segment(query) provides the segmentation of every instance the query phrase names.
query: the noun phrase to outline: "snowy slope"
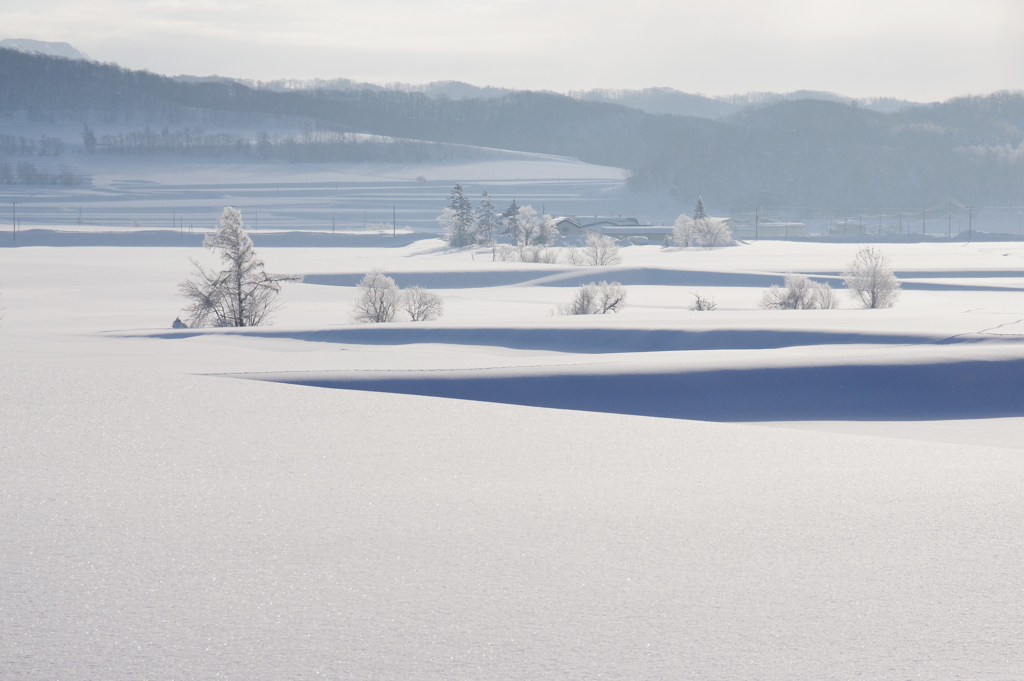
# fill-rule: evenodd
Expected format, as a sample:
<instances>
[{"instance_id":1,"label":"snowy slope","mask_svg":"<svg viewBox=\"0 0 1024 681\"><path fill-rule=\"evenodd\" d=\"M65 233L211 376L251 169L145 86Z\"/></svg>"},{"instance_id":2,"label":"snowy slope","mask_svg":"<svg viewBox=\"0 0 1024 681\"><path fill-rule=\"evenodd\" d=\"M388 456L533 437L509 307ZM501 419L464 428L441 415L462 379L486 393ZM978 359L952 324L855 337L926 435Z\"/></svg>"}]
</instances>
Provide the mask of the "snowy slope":
<instances>
[{"instance_id":1,"label":"snowy slope","mask_svg":"<svg viewBox=\"0 0 1024 681\"><path fill-rule=\"evenodd\" d=\"M1 365L0 570L5 588L0 618L0 676L11 679L188 678L526 679L635 678L681 679L1014 678L1024 661L1019 628L1022 465L1018 452L769 429L364 393L113 369L49 368L28 362Z\"/></svg>"}]
</instances>

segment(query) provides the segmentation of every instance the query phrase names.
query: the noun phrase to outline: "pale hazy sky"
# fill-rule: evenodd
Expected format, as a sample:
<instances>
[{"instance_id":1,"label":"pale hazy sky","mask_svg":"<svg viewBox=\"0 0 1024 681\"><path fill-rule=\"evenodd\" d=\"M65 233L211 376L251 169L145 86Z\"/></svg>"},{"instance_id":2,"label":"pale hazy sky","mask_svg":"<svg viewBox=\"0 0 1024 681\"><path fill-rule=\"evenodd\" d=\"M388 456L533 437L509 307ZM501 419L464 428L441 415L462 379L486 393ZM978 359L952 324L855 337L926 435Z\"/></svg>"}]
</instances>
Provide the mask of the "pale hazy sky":
<instances>
[{"instance_id":1,"label":"pale hazy sky","mask_svg":"<svg viewBox=\"0 0 1024 681\"><path fill-rule=\"evenodd\" d=\"M373 82L423 82L452 79L483 85L555 90L664 86L713 95L753 91L830 90L854 96L893 96L922 100L1024 87L1024 0L717 0L711 1L611 0L286 0L0 0L0 37L67 41L96 59L167 74L226 75L266 80L287 77L344 77Z\"/></svg>"}]
</instances>

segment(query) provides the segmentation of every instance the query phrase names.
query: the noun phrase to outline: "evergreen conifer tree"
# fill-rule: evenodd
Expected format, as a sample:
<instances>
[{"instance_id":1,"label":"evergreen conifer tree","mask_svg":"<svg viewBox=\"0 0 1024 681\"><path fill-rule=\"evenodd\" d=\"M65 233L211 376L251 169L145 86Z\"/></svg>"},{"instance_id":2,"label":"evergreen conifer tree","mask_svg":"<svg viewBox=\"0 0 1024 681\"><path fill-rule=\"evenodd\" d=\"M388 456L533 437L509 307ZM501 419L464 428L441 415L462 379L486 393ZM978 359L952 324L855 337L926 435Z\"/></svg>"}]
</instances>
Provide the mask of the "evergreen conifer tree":
<instances>
[{"instance_id":1,"label":"evergreen conifer tree","mask_svg":"<svg viewBox=\"0 0 1024 681\"><path fill-rule=\"evenodd\" d=\"M474 222L472 204L464 192L460 184L456 184L451 192L450 197L448 228L448 242L455 247L462 247L470 243Z\"/></svg>"},{"instance_id":2,"label":"evergreen conifer tree","mask_svg":"<svg viewBox=\"0 0 1024 681\"><path fill-rule=\"evenodd\" d=\"M704 203L701 197L699 197L695 209L694 218L693 216L694 221L697 221L708 218L705 208Z\"/></svg>"},{"instance_id":3,"label":"evergreen conifer tree","mask_svg":"<svg viewBox=\"0 0 1024 681\"><path fill-rule=\"evenodd\" d=\"M491 243L493 239L493 234L498 224L497 214L496 209L489 196L488 192L484 189L480 203L476 210L476 223L475 232L476 240L481 243Z\"/></svg>"},{"instance_id":4,"label":"evergreen conifer tree","mask_svg":"<svg viewBox=\"0 0 1024 681\"><path fill-rule=\"evenodd\" d=\"M521 227L519 221L519 212L520 208L514 198L506 210L501 214L501 221L505 228L504 232L514 243L518 243L521 239Z\"/></svg>"}]
</instances>

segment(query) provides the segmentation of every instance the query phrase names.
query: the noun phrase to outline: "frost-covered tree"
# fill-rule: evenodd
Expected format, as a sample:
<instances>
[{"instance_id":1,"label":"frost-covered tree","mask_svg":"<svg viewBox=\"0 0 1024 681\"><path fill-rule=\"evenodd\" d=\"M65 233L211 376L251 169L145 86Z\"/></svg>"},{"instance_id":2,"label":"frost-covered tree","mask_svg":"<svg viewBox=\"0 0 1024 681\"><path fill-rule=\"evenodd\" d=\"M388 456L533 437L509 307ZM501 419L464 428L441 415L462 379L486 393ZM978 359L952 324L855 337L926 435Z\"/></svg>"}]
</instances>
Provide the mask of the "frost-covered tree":
<instances>
[{"instance_id":1,"label":"frost-covered tree","mask_svg":"<svg viewBox=\"0 0 1024 681\"><path fill-rule=\"evenodd\" d=\"M551 215L546 214L540 217L540 223L532 242L537 245L546 246L552 244L558 233L554 220Z\"/></svg>"},{"instance_id":2,"label":"frost-covered tree","mask_svg":"<svg viewBox=\"0 0 1024 681\"><path fill-rule=\"evenodd\" d=\"M606 266L619 264L621 260L618 246L612 238L593 232L587 234L584 249L584 253L587 261L590 265L597 266Z\"/></svg>"},{"instance_id":3,"label":"frost-covered tree","mask_svg":"<svg viewBox=\"0 0 1024 681\"><path fill-rule=\"evenodd\" d=\"M811 281L808 277L798 274L787 274L784 278L785 287L781 288L775 285L765 291L758 305L763 309L833 309L838 306L838 301L833 290L828 283Z\"/></svg>"},{"instance_id":4,"label":"frost-covered tree","mask_svg":"<svg viewBox=\"0 0 1024 681\"><path fill-rule=\"evenodd\" d=\"M473 239L474 217L471 202L465 195L461 185L457 184L453 189L450 195L450 205L444 209L437 219L445 229L445 238L452 247L462 247L470 244Z\"/></svg>"},{"instance_id":5,"label":"frost-covered tree","mask_svg":"<svg viewBox=\"0 0 1024 681\"><path fill-rule=\"evenodd\" d=\"M843 276L843 280L851 295L862 307L871 309L892 307L901 292L901 286L892 269L887 258L878 250L869 246L859 251Z\"/></svg>"},{"instance_id":6,"label":"frost-covered tree","mask_svg":"<svg viewBox=\"0 0 1024 681\"><path fill-rule=\"evenodd\" d=\"M557 308L558 313L562 315L575 315L606 314L610 312L617 312L625 306L626 290L620 283L603 281L596 283L582 284L577 289L571 302Z\"/></svg>"},{"instance_id":7,"label":"frost-covered tree","mask_svg":"<svg viewBox=\"0 0 1024 681\"><path fill-rule=\"evenodd\" d=\"M492 243L494 232L499 228L499 219L497 214L497 210L490 198L488 193L485 189L482 193L481 200L476 209L475 214L476 223L475 226L475 238L478 243L487 244Z\"/></svg>"},{"instance_id":8,"label":"frost-covered tree","mask_svg":"<svg viewBox=\"0 0 1024 681\"><path fill-rule=\"evenodd\" d=\"M702 246L709 248L713 248L728 245L733 243L732 233L731 229L726 222L706 217L702 219L694 221L696 232Z\"/></svg>"},{"instance_id":9,"label":"frost-covered tree","mask_svg":"<svg viewBox=\"0 0 1024 681\"><path fill-rule=\"evenodd\" d=\"M188 316L188 325L193 328L204 326L239 327L256 326L269 321L271 313L278 308L276 299L281 289L281 283L301 281L301 276L273 275L264 272L264 262L256 256L251 239L244 229L240 210L225 206L218 231L204 239L204 247L218 253L225 267L222 271L208 270L194 259L190 260L194 266L193 277L179 284L179 291L190 303L184 309Z\"/></svg>"},{"instance_id":10,"label":"frost-covered tree","mask_svg":"<svg viewBox=\"0 0 1024 681\"><path fill-rule=\"evenodd\" d=\"M517 213L517 222L519 226L519 237L518 242L521 247L528 246L535 243L540 243L536 240L542 235L544 228L544 219L538 215L535 209L528 205L519 207Z\"/></svg>"},{"instance_id":11,"label":"frost-covered tree","mask_svg":"<svg viewBox=\"0 0 1024 681\"><path fill-rule=\"evenodd\" d=\"M428 321L440 318L443 314L443 298L431 291L415 285L401 292L401 307L410 317L411 322Z\"/></svg>"},{"instance_id":12,"label":"frost-covered tree","mask_svg":"<svg viewBox=\"0 0 1024 681\"><path fill-rule=\"evenodd\" d=\"M731 229L726 222L707 217L693 219L684 214L677 217L673 230L673 241L678 245L684 247L705 247L712 248L720 246L731 245L733 241Z\"/></svg>"},{"instance_id":13,"label":"frost-covered tree","mask_svg":"<svg viewBox=\"0 0 1024 681\"><path fill-rule=\"evenodd\" d=\"M675 221L673 229L673 241L677 246L686 247L690 247L698 245L697 234L695 227L695 221L687 215L681 213Z\"/></svg>"},{"instance_id":14,"label":"frost-covered tree","mask_svg":"<svg viewBox=\"0 0 1024 681\"><path fill-rule=\"evenodd\" d=\"M362 323L385 323L394 321L400 301L401 293L399 288L391 277L386 276L382 270L376 269L366 274L357 286L360 290L353 311L352 316L354 321Z\"/></svg>"},{"instance_id":15,"label":"frost-covered tree","mask_svg":"<svg viewBox=\"0 0 1024 681\"><path fill-rule=\"evenodd\" d=\"M558 249L544 246L521 247L518 252L520 258L522 262L530 263L551 264L557 264L559 261L559 254Z\"/></svg>"},{"instance_id":16,"label":"frost-covered tree","mask_svg":"<svg viewBox=\"0 0 1024 681\"><path fill-rule=\"evenodd\" d=\"M514 243L520 243L521 239L521 232L518 220L519 206L514 198L509 205L501 215L501 223L504 227L503 232Z\"/></svg>"},{"instance_id":17,"label":"frost-covered tree","mask_svg":"<svg viewBox=\"0 0 1024 681\"><path fill-rule=\"evenodd\" d=\"M564 248L564 252L562 260L565 264L574 265L582 265L586 264L586 259L584 250L574 245L570 245Z\"/></svg>"},{"instance_id":18,"label":"frost-covered tree","mask_svg":"<svg viewBox=\"0 0 1024 681\"><path fill-rule=\"evenodd\" d=\"M704 203L700 196L694 210L693 220L697 221L708 218L705 208Z\"/></svg>"}]
</instances>

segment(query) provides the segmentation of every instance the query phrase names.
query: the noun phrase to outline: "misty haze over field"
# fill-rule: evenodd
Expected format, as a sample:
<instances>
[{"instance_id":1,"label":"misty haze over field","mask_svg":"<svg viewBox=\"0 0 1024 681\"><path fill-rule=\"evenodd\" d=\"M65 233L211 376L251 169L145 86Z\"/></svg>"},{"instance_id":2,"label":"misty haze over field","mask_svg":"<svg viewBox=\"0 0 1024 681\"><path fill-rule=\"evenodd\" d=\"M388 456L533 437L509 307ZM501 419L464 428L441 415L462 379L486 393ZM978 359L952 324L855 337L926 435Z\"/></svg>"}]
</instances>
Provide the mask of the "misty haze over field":
<instances>
[{"instance_id":1,"label":"misty haze over field","mask_svg":"<svg viewBox=\"0 0 1024 681\"><path fill-rule=\"evenodd\" d=\"M966 207L1007 209L1024 204L1024 96L1017 90L927 104L884 98L858 100L824 92L764 93L712 98L665 89L557 93L472 86L455 82L378 86L347 80L240 81L221 77L168 77L85 60L42 55L24 48L0 50L4 92L0 104L8 134L1 152L12 159L29 149L13 138L36 138L42 151L43 138L58 140L87 178L91 158L106 155L211 158L241 162L426 162L495 155L495 149L572 157L588 163L623 169L629 189L639 196L660 196L685 207L703 195L717 213L748 218L760 213L833 223L837 217L903 223L903 215L935 219L953 215L962 229ZM670 210L653 219L673 219Z\"/></svg>"}]
</instances>

